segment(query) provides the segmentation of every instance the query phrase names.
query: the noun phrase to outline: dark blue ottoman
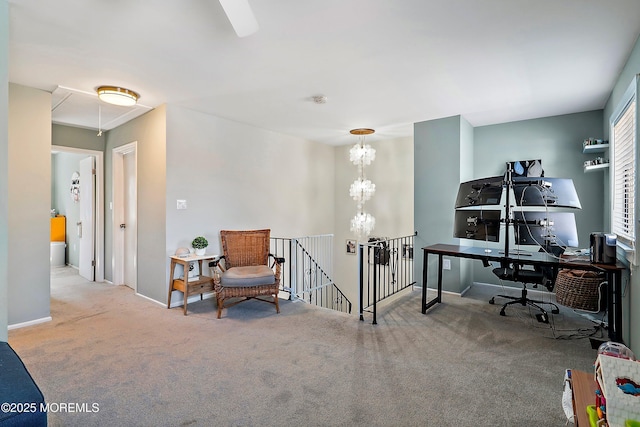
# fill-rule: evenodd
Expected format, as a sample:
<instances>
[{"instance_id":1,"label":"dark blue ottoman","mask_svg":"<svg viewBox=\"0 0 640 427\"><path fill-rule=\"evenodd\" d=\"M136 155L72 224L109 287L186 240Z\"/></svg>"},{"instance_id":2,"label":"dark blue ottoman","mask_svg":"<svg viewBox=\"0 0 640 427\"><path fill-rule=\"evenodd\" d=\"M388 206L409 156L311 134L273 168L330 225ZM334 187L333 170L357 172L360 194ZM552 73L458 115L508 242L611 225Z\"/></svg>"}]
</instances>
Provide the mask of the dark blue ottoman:
<instances>
[{"instance_id":1,"label":"dark blue ottoman","mask_svg":"<svg viewBox=\"0 0 640 427\"><path fill-rule=\"evenodd\" d=\"M47 426L47 414L43 411L44 401L43 395L17 354L6 342L0 342L0 426Z\"/></svg>"}]
</instances>

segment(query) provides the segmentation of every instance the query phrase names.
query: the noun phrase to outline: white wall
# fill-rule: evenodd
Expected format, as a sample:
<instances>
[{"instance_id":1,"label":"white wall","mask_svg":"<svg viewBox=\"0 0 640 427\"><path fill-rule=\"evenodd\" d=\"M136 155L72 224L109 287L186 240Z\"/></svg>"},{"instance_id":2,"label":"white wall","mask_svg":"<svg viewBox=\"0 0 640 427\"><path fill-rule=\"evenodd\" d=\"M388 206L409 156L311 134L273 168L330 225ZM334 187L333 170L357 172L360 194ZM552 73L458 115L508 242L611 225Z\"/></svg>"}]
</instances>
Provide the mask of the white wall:
<instances>
[{"instance_id":1,"label":"white wall","mask_svg":"<svg viewBox=\"0 0 640 427\"><path fill-rule=\"evenodd\" d=\"M414 222L413 193L414 189L413 174L413 138L411 137L399 138L372 142L364 140L376 150L376 160L365 169L366 176L376 185L376 193L365 205L365 211L372 214L377 221L372 236L392 238L411 235L414 231ZM353 303L353 313L357 311L358 298L357 256L346 253L346 240L356 238L350 230L350 222L357 210L356 203L349 194L349 187L358 176L358 170L349 160L349 150L358 140L354 137L353 144L335 147L335 257L334 282Z\"/></svg>"},{"instance_id":2,"label":"white wall","mask_svg":"<svg viewBox=\"0 0 640 427\"><path fill-rule=\"evenodd\" d=\"M292 237L333 232L334 184L333 147L272 132L175 106L167 106L167 177L166 200L167 222L167 258L179 247L189 247L193 238L203 234L209 241L208 253L220 253L219 230L224 229L246 229L271 228L273 237ZM187 210L176 210L177 199L187 200Z\"/></svg>"},{"instance_id":3,"label":"white wall","mask_svg":"<svg viewBox=\"0 0 640 427\"><path fill-rule=\"evenodd\" d=\"M8 256L8 297L9 325L38 320L48 320L50 315L50 269L49 265L50 241L51 125L51 93L18 85L9 84L9 129L8 170L9 180L8 203L11 208L8 213L8 241L10 249Z\"/></svg>"}]
</instances>

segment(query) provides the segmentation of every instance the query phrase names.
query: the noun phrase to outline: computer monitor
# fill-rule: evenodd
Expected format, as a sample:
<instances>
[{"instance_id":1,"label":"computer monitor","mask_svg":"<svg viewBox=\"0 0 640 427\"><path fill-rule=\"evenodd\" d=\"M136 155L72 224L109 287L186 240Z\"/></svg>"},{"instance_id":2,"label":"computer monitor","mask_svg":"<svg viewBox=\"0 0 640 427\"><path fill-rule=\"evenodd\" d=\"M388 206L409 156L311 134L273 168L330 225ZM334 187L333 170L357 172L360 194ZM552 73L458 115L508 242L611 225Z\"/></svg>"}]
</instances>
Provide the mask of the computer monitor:
<instances>
[{"instance_id":1,"label":"computer monitor","mask_svg":"<svg viewBox=\"0 0 640 427\"><path fill-rule=\"evenodd\" d=\"M458 191L455 208L468 207L486 205L499 205L502 196L503 186L503 176L495 176L486 178L478 179L461 183Z\"/></svg>"},{"instance_id":2,"label":"computer monitor","mask_svg":"<svg viewBox=\"0 0 640 427\"><path fill-rule=\"evenodd\" d=\"M562 247L579 247L578 236L574 214L570 212L523 211L516 211L513 213L514 235L516 244L521 245L534 245L543 246L554 245Z\"/></svg>"},{"instance_id":3,"label":"computer monitor","mask_svg":"<svg viewBox=\"0 0 640 427\"><path fill-rule=\"evenodd\" d=\"M499 242L499 240L501 210L460 210L455 211L454 232L454 237L494 242Z\"/></svg>"},{"instance_id":4,"label":"computer monitor","mask_svg":"<svg viewBox=\"0 0 640 427\"><path fill-rule=\"evenodd\" d=\"M544 176L544 171L541 164L541 158L536 160L526 160L507 162L507 167L508 171L511 171L513 177L540 177Z\"/></svg>"},{"instance_id":5,"label":"computer monitor","mask_svg":"<svg viewBox=\"0 0 640 427\"><path fill-rule=\"evenodd\" d=\"M558 178L550 178L542 177L538 178L524 177L514 177L512 180L516 206L563 207L581 209L581 205L576 191L572 179Z\"/></svg>"}]
</instances>

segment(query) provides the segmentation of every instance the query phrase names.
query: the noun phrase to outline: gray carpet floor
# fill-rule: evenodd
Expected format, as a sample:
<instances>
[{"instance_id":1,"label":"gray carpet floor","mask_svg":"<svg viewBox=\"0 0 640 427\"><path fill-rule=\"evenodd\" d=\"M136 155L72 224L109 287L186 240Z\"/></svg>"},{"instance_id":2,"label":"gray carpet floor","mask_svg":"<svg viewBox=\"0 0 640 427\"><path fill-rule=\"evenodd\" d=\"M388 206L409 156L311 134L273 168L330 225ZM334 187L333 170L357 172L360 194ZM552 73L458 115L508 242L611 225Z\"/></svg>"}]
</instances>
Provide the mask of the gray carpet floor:
<instances>
[{"instance_id":1,"label":"gray carpet floor","mask_svg":"<svg viewBox=\"0 0 640 427\"><path fill-rule=\"evenodd\" d=\"M473 286L466 296L444 295L444 302L424 315L420 314L420 291L407 290L379 308L377 325L372 325L369 312L362 323L355 314L348 315L314 307L301 302L281 301L281 314L276 314L273 305L251 300L225 310L222 319L216 319L215 299L207 299L189 304L187 317L180 308L169 309L134 294L129 288L84 281L66 267L52 274L51 322L9 331L9 342L20 356L49 402L80 404L81 412L53 411L47 414L50 426L563 426L566 420L561 404L564 371L568 368L590 370L597 354L586 337L597 330L592 322L565 308L547 324L538 323L527 307L509 307L506 318L498 315L500 306L487 304L489 294L500 289Z\"/></svg>"}]
</instances>

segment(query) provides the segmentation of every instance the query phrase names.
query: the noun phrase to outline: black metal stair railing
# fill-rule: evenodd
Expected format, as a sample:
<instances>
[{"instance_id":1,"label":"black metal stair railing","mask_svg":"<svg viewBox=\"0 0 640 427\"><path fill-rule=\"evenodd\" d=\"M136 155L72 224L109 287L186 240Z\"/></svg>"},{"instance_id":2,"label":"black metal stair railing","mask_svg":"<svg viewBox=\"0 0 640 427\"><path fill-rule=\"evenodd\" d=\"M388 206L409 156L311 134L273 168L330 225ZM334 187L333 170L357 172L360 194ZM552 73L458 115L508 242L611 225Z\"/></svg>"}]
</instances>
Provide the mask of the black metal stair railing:
<instances>
[{"instance_id":1,"label":"black metal stair railing","mask_svg":"<svg viewBox=\"0 0 640 427\"><path fill-rule=\"evenodd\" d=\"M377 324L377 304L382 301L415 284L413 259L414 251L414 238L416 234L408 236L388 239L373 239L369 242L359 244L358 253L360 299L359 304L360 321L364 321L364 311L373 313L373 324Z\"/></svg>"},{"instance_id":2,"label":"black metal stair railing","mask_svg":"<svg viewBox=\"0 0 640 427\"><path fill-rule=\"evenodd\" d=\"M333 259L333 235L322 235L297 238L271 238L271 249L273 253L286 258L285 268L281 278L281 291L287 293L290 299L295 298L317 306L347 313L352 313L352 303L344 294L333 281L331 274Z\"/></svg>"}]
</instances>

